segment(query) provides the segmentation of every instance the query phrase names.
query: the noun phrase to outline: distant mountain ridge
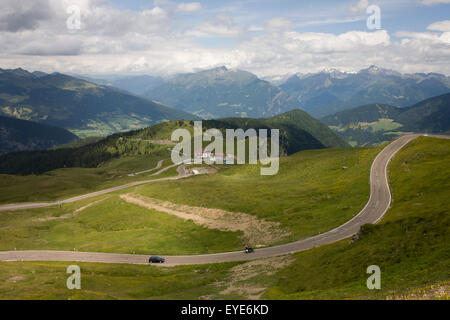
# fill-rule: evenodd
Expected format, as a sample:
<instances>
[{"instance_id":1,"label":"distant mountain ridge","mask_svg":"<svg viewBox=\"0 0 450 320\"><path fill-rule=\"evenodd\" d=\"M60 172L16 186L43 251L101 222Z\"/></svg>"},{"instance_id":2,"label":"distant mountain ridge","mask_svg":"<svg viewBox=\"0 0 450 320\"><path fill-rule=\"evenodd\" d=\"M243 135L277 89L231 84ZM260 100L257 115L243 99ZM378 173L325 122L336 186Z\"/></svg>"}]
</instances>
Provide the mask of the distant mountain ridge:
<instances>
[{"instance_id":1,"label":"distant mountain ridge","mask_svg":"<svg viewBox=\"0 0 450 320\"><path fill-rule=\"evenodd\" d=\"M396 121L403 124L402 130L419 132L440 133L450 132L450 93L427 99L405 109L401 109L401 113L396 117Z\"/></svg>"},{"instance_id":2,"label":"distant mountain ridge","mask_svg":"<svg viewBox=\"0 0 450 320\"><path fill-rule=\"evenodd\" d=\"M38 150L52 148L62 144L70 143L79 138L78 137L65 129L24 120L0 116L0 153L13 151L34 150Z\"/></svg>"},{"instance_id":3,"label":"distant mountain ridge","mask_svg":"<svg viewBox=\"0 0 450 320\"><path fill-rule=\"evenodd\" d=\"M336 131L347 140L355 142L359 137L361 144L373 144L385 141L396 135L400 131L412 132L445 133L450 132L450 93L446 94L424 100L412 106L401 108L383 104L374 104L366 105L336 113L320 119L326 124Z\"/></svg>"},{"instance_id":4,"label":"distant mountain ridge","mask_svg":"<svg viewBox=\"0 0 450 320\"><path fill-rule=\"evenodd\" d=\"M279 86L282 90L288 93L300 103L301 108L315 117L323 117L344 110L367 104L388 104L401 107L409 106L428 98L450 92L450 77L435 73L402 74L398 72L373 66L355 73L348 73L333 69L306 75L294 75Z\"/></svg>"},{"instance_id":5,"label":"distant mountain ridge","mask_svg":"<svg viewBox=\"0 0 450 320\"><path fill-rule=\"evenodd\" d=\"M113 87L121 89L137 95L142 96L146 92L151 89L163 83L164 79L160 77L156 76L144 75L101 75L92 77L92 76L81 75L73 74L74 77L94 83L100 85Z\"/></svg>"},{"instance_id":6,"label":"distant mountain ridge","mask_svg":"<svg viewBox=\"0 0 450 320\"><path fill-rule=\"evenodd\" d=\"M99 135L105 135L120 131L140 128L166 120L185 120L198 119L198 117L131 94L121 90L96 84L70 76L58 73L48 74L37 72L32 73L19 68L11 70L0 69L0 115L38 122L65 128L80 136Z\"/></svg>"},{"instance_id":7,"label":"distant mountain ridge","mask_svg":"<svg viewBox=\"0 0 450 320\"><path fill-rule=\"evenodd\" d=\"M195 114L206 119L230 117L248 117L257 118L273 116L287 111L300 108L300 104L279 88L249 72L236 69L229 69L225 67L221 67L194 73L177 75L143 94L146 97L174 107L181 110Z\"/></svg>"},{"instance_id":8,"label":"distant mountain ridge","mask_svg":"<svg viewBox=\"0 0 450 320\"><path fill-rule=\"evenodd\" d=\"M435 73L402 74L396 71L371 66L358 72L346 72L331 68L315 73L274 76L266 76L261 79L247 71L222 67L191 73L175 75L169 78L146 75L124 76L106 76L106 80L85 78L95 83L116 87L160 102L178 109L192 113L206 119L229 117L241 117L264 118L301 108L317 118L347 109L367 104L387 104L401 107L405 107L434 96L447 93L450 89L450 77Z\"/></svg>"}]
</instances>

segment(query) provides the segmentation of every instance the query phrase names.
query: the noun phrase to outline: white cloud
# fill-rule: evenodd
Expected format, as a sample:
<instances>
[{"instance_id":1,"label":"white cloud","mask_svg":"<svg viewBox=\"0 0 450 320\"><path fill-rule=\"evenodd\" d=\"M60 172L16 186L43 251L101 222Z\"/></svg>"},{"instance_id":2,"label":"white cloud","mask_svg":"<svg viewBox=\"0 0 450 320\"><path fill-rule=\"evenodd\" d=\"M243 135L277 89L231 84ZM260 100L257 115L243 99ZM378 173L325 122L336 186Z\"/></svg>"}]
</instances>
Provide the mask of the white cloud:
<instances>
[{"instance_id":1,"label":"white cloud","mask_svg":"<svg viewBox=\"0 0 450 320\"><path fill-rule=\"evenodd\" d=\"M435 44L443 43L444 44L450 44L449 38L450 32L444 32L440 34L436 33L421 32L411 32L401 31L403 32L398 32L397 31L396 36L401 37L403 37L402 43L408 43L412 41L420 41L421 44L427 44L429 45L434 43ZM449 48L448 47L450 53L450 46Z\"/></svg>"},{"instance_id":2,"label":"white cloud","mask_svg":"<svg viewBox=\"0 0 450 320\"><path fill-rule=\"evenodd\" d=\"M180 3L177 7L177 11L184 12L194 12L198 11L202 9L202 5L198 2L191 2L187 3Z\"/></svg>"},{"instance_id":3,"label":"white cloud","mask_svg":"<svg viewBox=\"0 0 450 320\"><path fill-rule=\"evenodd\" d=\"M450 31L450 20L445 20L443 21L439 21L432 24L427 27L427 30L438 31L443 31L441 32Z\"/></svg>"},{"instance_id":4,"label":"white cloud","mask_svg":"<svg viewBox=\"0 0 450 320\"><path fill-rule=\"evenodd\" d=\"M389 35L385 30L374 32L365 32L353 31L337 35L326 33L301 33L292 31L275 34L266 34L241 44L239 50L241 59L239 67L252 70L263 76L277 74L293 73L293 71L312 72L331 66L347 70L366 66L369 61L375 62L376 56L385 51L391 44Z\"/></svg>"},{"instance_id":5,"label":"white cloud","mask_svg":"<svg viewBox=\"0 0 450 320\"><path fill-rule=\"evenodd\" d=\"M130 73L171 74L209 68L221 65L249 70L261 76L276 75L297 72L315 72L327 67L354 71L374 64L404 72L439 72L450 74L450 32L448 20L433 23L423 32L399 32L395 34L400 40L392 40L386 29L373 32L351 31L338 34L321 32L299 32L294 29L290 20L278 16L262 25L242 25L233 20L231 16L223 14L189 25L180 24L177 7L168 1L164 3L159 0L153 8L137 11L115 9L102 0L78 0L81 11L81 30L72 33L66 27L66 7L72 1L50 0L37 0L33 3L23 0L1 0L7 5L0 13L0 40L2 47L0 54L0 68L22 67L32 70L54 71L80 73ZM200 45L199 37L234 37L237 44L230 48L210 48Z\"/></svg>"},{"instance_id":6,"label":"white cloud","mask_svg":"<svg viewBox=\"0 0 450 320\"><path fill-rule=\"evenodd\" d=\"M292 23L290 20L282 17L275 17L277 18L273 18L267 21L266 25L268 30L273 31L277 31L289 29L291 28L293 24Z\"/></svg>"},{"instance_id":7,"label":"white cloud","mask_svg":"<svg viewBox=\"0 0 450 320\"><path fill-rule=\"evenodd\" d=\"M367 0L360 0L357 4L350 6L350 11L353 13L365 13L369 5L369 1Z\"/></svg>"},{"instance_id":8,"label":"white cloud","mask_svg":"<svg viewBox=\"0 0 450 320\"><path fill-rule=\"evenodd\" d=\"M243 33L243 29L235 24L233 20L229 16L225 15L220 15L213 19L205 22L191 30L186 33L188 35L200 37L218 36L223 37L235 37Z\"/></svg>"},{"instance_id":9,"label":"white cloud","mask_svg":"<svg viewBox=\"0 0 450 320\"><path fill-rule=\"evenodd\" d=\"M421 3L425 5L430 6L441 4L449 4L450 2L450 0L417 0Z\"/></svg>"}]
</instances>

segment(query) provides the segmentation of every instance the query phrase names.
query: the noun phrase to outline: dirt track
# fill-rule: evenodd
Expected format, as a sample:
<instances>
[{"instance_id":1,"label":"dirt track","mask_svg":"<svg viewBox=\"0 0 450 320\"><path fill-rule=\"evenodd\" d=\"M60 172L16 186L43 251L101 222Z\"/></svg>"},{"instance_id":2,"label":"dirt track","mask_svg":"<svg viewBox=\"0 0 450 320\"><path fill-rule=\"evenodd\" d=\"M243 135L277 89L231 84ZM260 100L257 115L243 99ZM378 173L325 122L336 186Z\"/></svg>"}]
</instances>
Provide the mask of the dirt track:
<instances>
[{"instance_id":1,"label":"dirt track","mask_svg":"<svg viewBox=\"0 0 450 320\"><path fill-rule=\"evenodd\" d=\"M199 225L212 229L235 232L242 231L242 239L246 245L250 245L254 247L262 247L281 241L290 234L287 230L282 230L279 223L271 222L259 219L254 215L238 212L232 212L218 209L180 205L169 202L147 197L137 194L124 194L120 196L122 200L146 208L173 215L185 220L189 220Z\"/></svg>"}]
</instances>

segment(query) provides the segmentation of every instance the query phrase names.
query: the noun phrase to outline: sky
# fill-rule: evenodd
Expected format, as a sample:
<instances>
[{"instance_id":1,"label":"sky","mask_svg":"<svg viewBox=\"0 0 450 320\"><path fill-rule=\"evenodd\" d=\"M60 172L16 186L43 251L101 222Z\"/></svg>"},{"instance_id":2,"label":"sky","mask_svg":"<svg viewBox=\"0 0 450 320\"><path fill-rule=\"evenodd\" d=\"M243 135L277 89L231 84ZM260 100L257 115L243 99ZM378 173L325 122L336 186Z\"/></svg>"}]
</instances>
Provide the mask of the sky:
<instances>
[{"instance_id":1,"label":"sky","mask_svg":"<svg viewBox=\"0 0 450 320\"><path fill-rule=\"evenodd\" d=\"M310 73L333 68L343 71L354 72L372 65L407 73L422 72L436 72L450 75L450 0L317 0L313 1L293 0L212 0L204 1L148 0L0 0L2 7L0 14L0 68L22 68L33 71L77 73L86 75L119 74L143 74L169 76L178 73L192 72L222 66L250 71L261 77L276 77L296 73Z\"/></svg>"}]
</instances>

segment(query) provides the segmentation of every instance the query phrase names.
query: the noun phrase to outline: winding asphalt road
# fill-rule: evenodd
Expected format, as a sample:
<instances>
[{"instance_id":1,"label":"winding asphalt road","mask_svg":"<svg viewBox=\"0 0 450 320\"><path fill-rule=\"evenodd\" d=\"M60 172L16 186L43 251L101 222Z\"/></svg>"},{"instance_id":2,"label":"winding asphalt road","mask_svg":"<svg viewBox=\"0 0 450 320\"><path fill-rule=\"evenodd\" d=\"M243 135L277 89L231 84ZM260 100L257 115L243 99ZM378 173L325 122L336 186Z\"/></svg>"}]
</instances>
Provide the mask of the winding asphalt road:
<instances>
[{"instance_id":1,"label":"winding asphalt road","mask_svg":"<svg viewBox=\"0 0 450 320\"><path fill-rule=\"evenodd\" d=\"M134 173L128 174L128 176L134 176L150 172L160 168L162 165L164 161L164 158L163 160L159 160L157 164L154 168L138 172Z\"/></svg>"},{"instance_id":2,"label":"winding asphalt road","mask_svg":"<svg viewBox=\"0 0 450 320\"><path fill-rule=\"evenodd\" d=\"M421 134L410 134L401 137L386 146L376 157L372 165L370 175L370 196L369 200L363 209L349 221L338 227L325 233L291 243L258 249L254 253L248 254L241 252L234 252L200 255L170 256L165 256L166 260L165 266L214 263L236 261L250 260L288 254L306 250L319 246L336 242L343 239L351 237L359 231L360 226L369 223L377 223L384 215L389 208L391 201L391 196L387 174L387 167L392 157L408 143ZM101 253L90 252L30 250L31 251L8 251L0 252L0 261L67 261L134 264L148 264L148 255ZM114 191L145 183L141 182L136 183L97 192L96 195ZM92 196L91 194L69 199L63 202L70 202ZM182 168L177 179L186 174ZM151 181L169 180L174 178L165 178ZM438 136L442 138L449 138L444 136ZM22 205L21 209L27 208Z\"/></svg>"},{"instance_id":3,"label":"winding asphalt road","mask_svg":"<svg viewBox=\"0 0 450 320\"><path fill-rule=\"evenodd\" d=\"M109 193L132 187L144 184L160 181L175 180L187 177L191 175L186 172L185 168L187 164L180 165L180 162L166 167L148 176L153 176L157 175L174 167L178 166L177 170L178 174L177 176L150 180L144 180L126 184L119 186L106 189L82 195L59 201L54 202L40 203L28 203L16 204L0 205L0 212L5 211L9 211L29 209L47 207L52 206L56 206L61 204L74 202L80 200L98 196ZM162 165L162 161L161 164L158 163L157 167L153 168L156 169Z\"/></svg>"}]
</instances>

